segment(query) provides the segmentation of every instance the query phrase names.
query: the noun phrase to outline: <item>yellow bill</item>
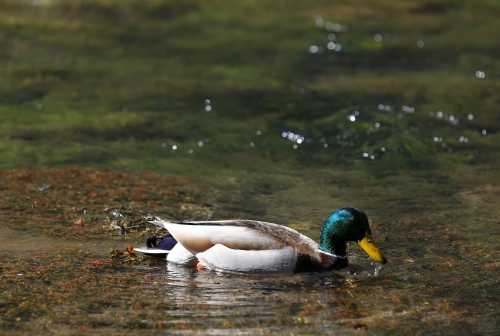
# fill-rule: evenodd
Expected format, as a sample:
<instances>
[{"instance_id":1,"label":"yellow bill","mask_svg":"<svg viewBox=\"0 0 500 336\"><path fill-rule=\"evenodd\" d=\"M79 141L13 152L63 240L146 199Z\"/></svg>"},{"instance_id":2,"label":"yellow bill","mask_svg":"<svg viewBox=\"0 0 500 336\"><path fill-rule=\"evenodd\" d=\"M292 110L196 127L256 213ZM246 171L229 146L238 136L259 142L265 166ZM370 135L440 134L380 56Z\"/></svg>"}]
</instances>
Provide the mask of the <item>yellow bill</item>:
<instances>
[{"instance_id":1,"label":"yellow bill","mask_svg":"<svg viewBox=\"0 0 500 336\"><path fill-rule=\"evenodd\" d=\"M358 241L358 245L367 253L370 258L376 262L378 262L384 264L387 262L386 258L385 258L380 250L377 246L372 239L371 235L367 232L365 236L362 240Z\"/></svg>"}]
</instances>

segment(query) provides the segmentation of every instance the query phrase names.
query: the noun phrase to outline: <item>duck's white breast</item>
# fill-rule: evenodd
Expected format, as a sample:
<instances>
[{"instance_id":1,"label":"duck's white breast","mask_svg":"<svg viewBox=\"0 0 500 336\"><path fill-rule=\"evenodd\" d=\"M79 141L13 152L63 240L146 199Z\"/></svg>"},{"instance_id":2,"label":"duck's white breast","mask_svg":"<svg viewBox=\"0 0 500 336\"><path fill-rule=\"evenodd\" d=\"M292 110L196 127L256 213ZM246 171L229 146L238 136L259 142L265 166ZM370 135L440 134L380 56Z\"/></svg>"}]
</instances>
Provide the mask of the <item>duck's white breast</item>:
<instances>
[{"instance_id":1,"label":"duck's white breast","mask_svg":"<svg viewBox=\"0 0 500 336\"><path fill-rule=\"evenodd\" d=\"M286 247L278 249L262 250L244 250L232 249L220 244L218 244L205 251L196 255L199 261L207 268L220 271L231 272L260 273L258 272L285 272L290 273L294 271L297 260L297 251L292 247Z\"/></svg>"}]
</instances>

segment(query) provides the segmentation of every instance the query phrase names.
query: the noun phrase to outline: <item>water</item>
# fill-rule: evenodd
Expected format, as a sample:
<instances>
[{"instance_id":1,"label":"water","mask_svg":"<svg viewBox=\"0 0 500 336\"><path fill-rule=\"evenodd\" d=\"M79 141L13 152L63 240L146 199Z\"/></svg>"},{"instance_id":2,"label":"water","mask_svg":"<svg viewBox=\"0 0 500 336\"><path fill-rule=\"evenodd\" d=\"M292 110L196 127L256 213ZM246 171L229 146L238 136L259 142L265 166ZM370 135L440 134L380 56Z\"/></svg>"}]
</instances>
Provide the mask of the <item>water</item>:
<instances>
[{"instance_id":1,"label":"water","mask_svg":"<svg viewBox=\"0 0 500 336\"><path fill-rule=\"evenodd\" d=\"M4 65L0 71L0 284L0 334L13 335L32 333L57 334L231 335L308 334L498 334L499 284L499 138L498 101L500 65L497 59L498 6L488 1L466 2L428 1L415 4L395 4L391 1L355 4L254 2L201 4L194 1L141 3L133 1L5 1L0 1L0 57ZM349 249L350 269L316 274L248 276L199 272L128 254L126 246L142 244L155 229L144 227L134 214L150 213L176 219L252 218L286 224L318 240L321 223L335 207L355 206L367 211L375 238L390 262L377 270L354 244Z\"/></svg>"}]
</instances>

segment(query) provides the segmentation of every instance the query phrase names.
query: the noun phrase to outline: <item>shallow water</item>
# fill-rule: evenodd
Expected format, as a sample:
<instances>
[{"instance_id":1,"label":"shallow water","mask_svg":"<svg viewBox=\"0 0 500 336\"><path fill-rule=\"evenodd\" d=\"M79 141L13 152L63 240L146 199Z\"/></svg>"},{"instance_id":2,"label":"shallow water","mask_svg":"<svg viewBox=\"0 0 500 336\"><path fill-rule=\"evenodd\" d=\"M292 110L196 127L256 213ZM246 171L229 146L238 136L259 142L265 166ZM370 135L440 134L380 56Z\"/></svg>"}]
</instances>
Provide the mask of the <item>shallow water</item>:
<instances>
[{"instance_id":1,"label":"shallow water","mask_svg":"<svg viewBox=\"0 0 500 336\"><path fill-rule=\"evenodd\" d=\"M5 335L38 334L242 335L343 334L499 334L500 223L499 118L500 67L497 40L499 6L490 1L424 1L406 4L390 1L332 2L234 2L156 1L146 4L136 1L0 1L0 58L5 66L0 71L0 333ZM351 205L367 211L375 238L390 261L377 275L366 256L353 244L349 249L351 268L342 271L271 276L223 274L185 269L126 252L129 245L139 245L156 231L136 219L147 212L173 219L251 218L286 224L317 240L322 222L333 209ZM125 215L117 222L113 208Z\"/></svg>"}]
</instances>

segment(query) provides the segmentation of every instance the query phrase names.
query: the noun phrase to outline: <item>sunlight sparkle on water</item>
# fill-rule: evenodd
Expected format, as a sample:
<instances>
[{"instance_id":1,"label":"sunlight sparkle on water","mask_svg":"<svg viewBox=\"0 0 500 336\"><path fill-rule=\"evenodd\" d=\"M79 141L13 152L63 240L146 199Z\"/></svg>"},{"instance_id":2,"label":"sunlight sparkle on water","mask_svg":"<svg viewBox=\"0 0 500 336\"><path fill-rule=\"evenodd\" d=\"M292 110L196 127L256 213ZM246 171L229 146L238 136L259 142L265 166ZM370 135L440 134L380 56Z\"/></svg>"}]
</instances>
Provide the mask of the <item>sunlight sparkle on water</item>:
<instances>
[{"instance_id":1,"label":"sunlight sparkle on water","mask_svg":"<svg viewBox=\"0 0 500 336\"><path fill-rule=\"evenodd\" d=\"M209 112L213 110L212 105L211 100L207 98L204 102L205 102L204 110L207 112Z\"/></svg>"},{"instance_id":2,"label":"sunlight sparkle on water","mask_svg":"<svg viewBox=\"0 0 500 336\"><path fill-rule=\"evenodd\" d=\"M320 16L316 16L315 19L315 23L317 27L323 27L324 25L324 19Z\"/></svg>"},{"instance_id":3,"label":"sunlight sparkle on water","mask_svg":"<svg viewBox=\"0 0 500 336\"><path fill-rule=\"evenodd\" d=\"M327 49L331 50L335 50L336 46L336 43L332 41L331 41L327 43Z\"/></svg>"},{"instance_id":4,"label":"sunlight sparkle on water","mask_svg":"<svg viewBox=\"0 0 500 336\"><path fill-rule=\"evenodd\" d=\"M373 37L374 41L378 43L384 42L383 41L383 35L380 33L376 33Z\"/></svg>"},{"instance_id":5,"label":"sunlight sparkle on water","mask_svg":"<svg viewBox=\"0 0 500 336\"><path fill-rule=\"evenodd\" d=\"M391 109L393 109L391 105L380 104L377 106L378 110L382 111L386 111L389 112L393 110Z\"/></svg>"},{"instance_id":6,"label":"sunlight sparkle on water","mask_svg":"<svg viewBox=\"0 0 500 336\"><path fill-rule=\"evenodd\" d=\"M333 22L326 22L325 27L326 30L332 32L337 32L335 33L346 31L347 29L347 27L346 26L339 23Z\"/></svg>"},{"instance_id":7,"label":"sunlight sparkle on water","mask_svg":"<svg viewBox=\"0 0 500 336\"><path fill-rule=\"evenodd\" d=\"M415 108L411 106L405 105L404 104L401 108L402 111L406 113L410 114L415 112Z\"/></svg>"},{"instance_id":8,"label":"sunlight sparkle on water","mask_svg":"<svg viewBox=\"0 0 500 336\"><path fill-rule=\"evenodd\" d=\"M282 137L297 144L301 144L305 141L305 137L304 136L297 133L295 133L291 131L283 131L281 134Z\"/></svg>"},{"instance_id":9,"label":"sunlight sparkle on water","mask_svg":"<svg viewBox=\"0 0 500 336\"><path fill-rule=\"evenodd\" d=\"M320 49L318 45L310 45L308 51L309 49L309 53L314 54L315 54L319 53Z\"/></svg>"},{"instance_id":10,"label":"sunlight sparkle on water","mask_svg":"<svg viewBox=\"0 0 500 336\"><path fill-rule=\"evenodd\" d=\"M456 125L459 123L459 119L453 115L450 115L448 119L451 124Z\"/></svg>"},{"instance_id":11,"label":"sunlight sparkle on water","mask_svg":"<svg viewBox=\"0 0 500 336\"><path fill-rule=\"evenodd\" d=\"M462 143L469 143L469 139L468 138L464 136L460 136L459 138L459 142Z\"/></svg>"},{"instance_id":12,"label":"sunlight sparkle on water","mask_svg":"<svg viewBox=\"0 0 500 336\"><path fill-rule=\"evenodd\" d=\"M431 112L430 115L437 118L438 119L447 121L451 124L455 126L459 124L460 122L459 118L457 116L453 115L449 115L441 111L434 112L436 113ZM474 115L470 115L467 117L469 120L473 120L474 119Z\"/></svg>"},{"instance_id":13,"label":"sunlight sparkle on water","mask_svg":"<svg viewBox=\"0 0 500 336\"><path fill-rule=\"evenodd\" d=\"M486 74L485 72L481 70L477 70L476 72L475 70L475 77L479 79L484 79L486 78Z\"/></svg>"}]
</instances>

